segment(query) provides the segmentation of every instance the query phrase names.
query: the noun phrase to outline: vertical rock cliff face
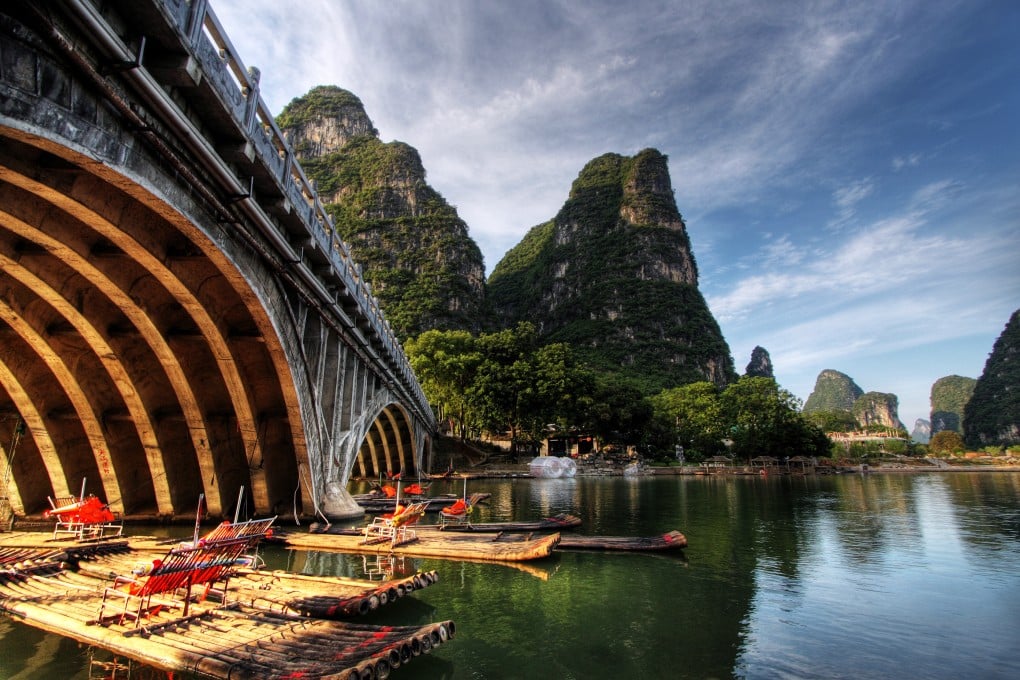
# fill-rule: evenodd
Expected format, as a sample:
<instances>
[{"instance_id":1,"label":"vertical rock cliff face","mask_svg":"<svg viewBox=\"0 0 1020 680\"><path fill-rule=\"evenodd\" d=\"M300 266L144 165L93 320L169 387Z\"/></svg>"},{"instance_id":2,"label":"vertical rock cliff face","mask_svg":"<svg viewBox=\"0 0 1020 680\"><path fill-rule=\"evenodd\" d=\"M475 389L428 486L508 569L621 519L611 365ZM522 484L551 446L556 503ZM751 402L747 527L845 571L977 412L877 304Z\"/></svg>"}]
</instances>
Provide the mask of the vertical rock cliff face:
<instances>
[{"instance_id":1,"label":"vertical rock cliff face","mask_svg":"<svg viewBox=\"0 0 1020 680\"><path fill-rule=\"evenodd\" d=\"M745 370L745 375L751 377L757 377L774 378L774 370L769 353L762 347L756 346L752 351L750 360Z\"/></svg>"},{"instance_id":2,"label":"vertical rock cliff face","mask_svg":"<svg viewBox=\"0 0 1020 680\"><path fill-rule=\"evenodd\" d=\"M570 342L580 354L597 367L638 380L652 390L704 379L723 385L736 378L727 344L697 287L697 270L686 228L675 203L665 155L650 148L631 158L609 153L589 162L574 182L567 201L553 220L537 226L495 266L488 283L489 300L505 323L533 321L547 340Z\"/></svg>"},{"instance_id":3,"label":"vertical rock cliff face","mask_svg":"<svg viewBox=\"0 0 1020 680\"><path fill-rule=\"evenodd\" d=\"M365 111L361 101L350 92L334 87L317 87L301 98L294 100L285 108L280 120L287 123L285 130L288 140L302 161L327 155L341 149L352 139L359 137L378 137L378 133Z\"/></svg>"},{"instance_id":4,"label":"vertical rock cliff face","mask_svg":"<svg viewBox=\"0 0 1020 680\"><path fill-rule=\"evenodd\" d=\"M316 181L318 192L369 282L397 335L403 339L433 328L479 331L485 301L483 260L477 244L468 236L467 226L443 197L426 183L424 168L417 150L401 142L383 143L356 95L336 87L318 87L287 105L278 119L308 176Z\"/></svg>"},{"instance_id":5,"label":"vertical rock cliff face","mask_svg":"<svg viewBox=\"0 0 1020 680\"><path fill-rule=\"evenodd\" d=\"M882 426L891 428L906 429L898 417L898 398L895 394L874 392L868 392L857 399L853 407L853 413L859 425L863 427L874 426Z\"/></svg>"},{"instance_id":6,"label":"vertical rock cliff face","mask_svg":"<svg viewBox=\"0 0 1020 680\"><path fill-rule=\"evenodd\" d=\"M928 444L931 437L931 424L928 420L922 419L916 419L910 438L913 442L924 444Z\"/></svg>"}]
</instances>

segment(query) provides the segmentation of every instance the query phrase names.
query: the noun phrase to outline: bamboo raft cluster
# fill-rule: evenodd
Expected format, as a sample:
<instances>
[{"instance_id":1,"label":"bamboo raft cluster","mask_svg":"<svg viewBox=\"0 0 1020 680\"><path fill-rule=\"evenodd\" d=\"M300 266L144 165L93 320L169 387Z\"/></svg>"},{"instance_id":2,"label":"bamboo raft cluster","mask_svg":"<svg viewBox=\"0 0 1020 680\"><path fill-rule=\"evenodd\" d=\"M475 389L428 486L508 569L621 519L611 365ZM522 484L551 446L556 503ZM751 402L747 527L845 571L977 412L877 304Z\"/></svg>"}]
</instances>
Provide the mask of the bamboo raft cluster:
<instances>
[{"instance_id":1,"label":"bamboo raft cluster","mask_svg":"<svg viewBox=\"0 0 1020 680\"><path fill-rule=\"evenodd\" d=\"M452 620L416 626L375 626L315 617L321 612L334 617L364 612L364 608L405 594L436 580L433 572L386 583L361 582L362 596L341 597L325 591L344 580L240 569L234 574L229 593L212 588L190 601L190 614L182 617L170 594L135 623L111 616L96 621L113 569L125 566L138 556L118 547L76 544L61 549L0 547L0 610L36 627L105 649L158 668L220 678L265 678L278 677L370 679L389 676L390 671L450 639L456 630ZM354 579L346 579L349 592L358 589Z\"/></svg>"},{"instance_id":2,"label":"bamboo raft cluster","mask_svg":"<svg viewBox=\"0 0 1020 680\"><path fill-rule=\"evenodd\" d=\"M595 550L628 552L677 551L687 547L687 537L676 529L653 536L613 536L585 535L559 531L579 527L583 521L573 515L562 513L554 516L532 521L473 523L437 525L415 525L415 540L399 544L375 544L365 541L363 528L340 528L321 533L306 534L282 532L275 537L289 548L342 552L379 553L386 552L424 557L478 561L522 562L543 558L557 550Z\"/></svg>"},{"instance_id":3,"label":"bamboo raft cluster","mask_svg":"<svg viewBox=\"0 0 1020 680\"><path fill-rule=\"evenodd\" d=\"M311 576L276 570L271 571L240 567L235 570L229 587L231 599L242 602L248 607L315 618L341 619L364 615L438 581L440 575L435 571L419 572L405 577L378 582L334 576ZM138 567L139 554L126 548L114 554L88 555L73 560L72 568L80 573L101 579L112 580L119 574L129 573Z\"/></svg>"}]
</instances>

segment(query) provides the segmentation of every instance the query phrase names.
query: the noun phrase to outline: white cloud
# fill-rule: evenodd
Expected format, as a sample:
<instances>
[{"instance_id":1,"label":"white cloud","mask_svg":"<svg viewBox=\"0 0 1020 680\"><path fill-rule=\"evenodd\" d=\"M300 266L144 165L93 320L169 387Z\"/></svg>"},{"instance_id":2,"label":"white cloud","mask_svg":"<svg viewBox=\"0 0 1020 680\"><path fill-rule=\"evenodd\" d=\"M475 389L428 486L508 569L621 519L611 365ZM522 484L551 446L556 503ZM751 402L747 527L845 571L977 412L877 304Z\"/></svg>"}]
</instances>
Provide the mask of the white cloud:
<instances>
[{"instance_id":1,"label":"white cloud","mask_svg":"<svg viewBox=\"0 0 1020 680\"><path fill-rule=\"evenodd\" d=\"M1001 246L998 236L953 237L934 229L929 215L918 209L910 209L904 214L883 219L861 228L843 240L832 240L806 257L803 249L795 247L785 237L774 242L772 256L763 258L753 275L735 282L728 292L709 297L710 307L721 321L742 321L764 308L785 308L792 319L799 315L819 319L819 323L829 327L832 320L819 314L836 307L854 309L881 306L904 299L904 291L912 302L920 292L943 287L944 281L937 268L951 255L952 267L943 274L955 280L977 271L1000 258ZM919 190L920 202L930 207L929 196L938 194L953 183L939 182Z\"/></svg>"},{"instance_id":2,"label":"white cloud","mask_svg":"<svg viewBox=\"0 0 1020 680\"><path fill-rule=\"evenodd\" d=\"M921 161L921 154L913 153L908 155L894 157L891 164L894 171L898 171L910 167L916 167L920 165Z\"/></svg>"}]
</instances>

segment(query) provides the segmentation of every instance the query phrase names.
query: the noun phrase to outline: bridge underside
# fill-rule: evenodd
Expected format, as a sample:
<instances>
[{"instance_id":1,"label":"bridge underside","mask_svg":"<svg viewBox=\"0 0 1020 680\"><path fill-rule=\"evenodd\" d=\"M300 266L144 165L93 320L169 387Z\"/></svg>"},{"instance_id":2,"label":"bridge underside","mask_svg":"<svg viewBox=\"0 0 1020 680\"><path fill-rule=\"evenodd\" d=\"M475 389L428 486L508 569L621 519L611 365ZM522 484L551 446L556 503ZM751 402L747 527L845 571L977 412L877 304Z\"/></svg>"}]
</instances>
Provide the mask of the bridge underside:
<instances>
[{"instance_id":1,"label":"bridge underside","mask_svg":"<svg viewBox=\"0 0 1020 680\"><path fill-rule=\"evenodd\" d=\"M62 149L46 150L46 142L0 127L0 448L9 499L16 514L37 514L49 508L48 499L77 494L82 483L124 515L146 517L189 516L203 493L211 515L230 515L241 487L246 488L245 514L297 512L310 515L309 491L299 469L308 462L297 396L285 388L295 384L278 336L255 294L219 249L155 198ZM405 411L391 403L370 418L354 459L353 473L369 477L415 469L416 445ZM350 380L348 401L358 399L359 381Z\"/></svg>"},{"instance_id":2,"label":"bridge underside","mask_svg":"<svg viewBox=\"0 0 1020 680\"><path fill-rule=\"evenodd\" d=\"M116 81L100 54L89 56L91 31L79 43L66 42L76 25L49 26L52 16L18 3L0 9L0 500L17 515L36 515L49 508L50 500L77 494L82 485L125 516L143 518L191 517L201 494L211 516L232 516L240 490L245 489L243 514L353 514L358 511L344 489L352 472L369 477L398 472L414 473L427 455L430 414L420 398L407 408L408 367L392 364L393 338L379 334L379 310L352 281L353 263L343 260L302 220L293 200L274 195L277 179L249 155L253 142L236 137L235 119L215 107L222 78L202 78L174 67L154 69L177 98L134 100L133 81ZM179 64L176 45L157 14L140 13L152 25L146 55L155 64ZM243 162L253 187L243 196L224 186L215 168L232 168ZM206 145L189 142L201 134L222 150L206 156ZM224 68L216 56L205 68Z\"/></svg>"}]
</instances>

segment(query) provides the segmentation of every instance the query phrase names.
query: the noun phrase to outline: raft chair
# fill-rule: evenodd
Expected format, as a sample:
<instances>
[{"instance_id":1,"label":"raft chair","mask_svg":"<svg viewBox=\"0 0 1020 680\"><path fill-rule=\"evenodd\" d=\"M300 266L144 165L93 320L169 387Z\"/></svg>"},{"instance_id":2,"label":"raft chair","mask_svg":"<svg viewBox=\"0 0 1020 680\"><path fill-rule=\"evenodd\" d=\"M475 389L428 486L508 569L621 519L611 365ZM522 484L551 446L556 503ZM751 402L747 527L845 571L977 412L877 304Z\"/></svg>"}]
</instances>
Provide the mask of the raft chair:
<instances>
[{"instance_id":1,"label":"raft chair","mask_svg":"<svg viewBox=\"0 0 1020 680\"><path fill-rule=\"evenodd\" d=\"M243 562L244 553L266 536L275 517L233 524L225 522L196 542L185 543L172 549L161 559L154 560L152 565L134 569L132 576L117 576L112 587L105 588L97 619L88 623L103 625L115 622L123 626L126 619L132 620L136 629L144 618L158 614L161 610L182 608L182 616L171 623L188 619L193 587L205 586L197 601L203 602L215 584L221 582L222 586L219 608L226 608L229 579L235 566ZM123 599L123 606L119 613L107 616L105 612L108 599Z\"/></svg>"},{"instance_id":2,"label":"raft chair","mask_svg":"<svg viewBox=\"0 0 1020 680\"><path fill-rule=\"evenodd\" d=\"M111 510L94 495L83 497L69 497L55 500L47 496L52 508L43 514L48 518L55 518L56 521L52 538L57 539L63 534L80 541L122 536L123 522L119 520Z\"/></svg>"},{"instance_id":3,"label":"raft chair","mask_svg":"<svg viewBox=\"0 0 1020 680\"><path fill-rule=\"evenodd\" d=\"M464 485L462 497L453 504L440 510L440 523L441 527L451 523L463 525L470 525L470 515L473 509L475 497L474 493L469 501L467 491L467 476L464 476Z\"/></svg>"},{"instance_id":4,"label":"raft chair","mask_svg":"<svg viewBox=\"0 0 1020 680\"><path fill-rule=\"evenodd\" d=\"M439 513L441 526L445 526L449 524L470 525L470 515L474 507L463 498L459 498L456 502L449 506L442 508Z\"/></svg>"},{"instance_id":5,"label":"raft chair","mask_svg":"<svg viewBox=\"0 0 1020 680\"><path fill-rule=\"evenodd\" d=\"M362 530L364 537L363 544L370 544L390 540L391 547L416 540L417 536L414 527L425 513L429 501L423 501L405 506L397 505L394 512L377 517Z\"/></svg>"},{"instance_id":6,"label":"raft chair","mask_svg":"<svg viewBox=\"0 0 1020 680\"><path fill-rule=\"evenodd\" d=\"M56 519L53 536L54 540L65 534L79 541L100 539L108 537L121 536L123 529L123 520L118 520L107 504L102 503L95 495L86 496L85 492L87 480L83 478L80 494L76 497L72 496L55 499L47 496L51 509L44 512L44 517Z\"/></svg>"}]
</instances>

